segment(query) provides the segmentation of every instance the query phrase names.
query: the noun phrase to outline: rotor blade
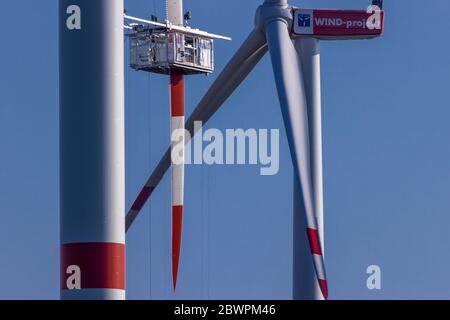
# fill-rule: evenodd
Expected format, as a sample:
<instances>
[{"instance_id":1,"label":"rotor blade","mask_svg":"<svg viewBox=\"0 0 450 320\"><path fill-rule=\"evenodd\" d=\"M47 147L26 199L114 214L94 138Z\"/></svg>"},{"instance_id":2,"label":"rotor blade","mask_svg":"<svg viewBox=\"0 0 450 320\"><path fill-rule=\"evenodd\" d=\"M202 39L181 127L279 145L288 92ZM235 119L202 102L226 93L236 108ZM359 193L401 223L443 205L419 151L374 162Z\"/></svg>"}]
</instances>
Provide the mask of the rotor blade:
<instances>
[{"instance_id":1,"label":"rotor blade","mask_svg":"<svg viewBox=\"0 0 450 320\"><path fill-rule=\"evenodd\" d=\"M185 161L184 157L185 153L184 131L185 117L185 111L184 76L183 72L176 70L170 70L170 76L171 128L171 145L172 177L171 191L172 201L172 268L173 290L176 291L182 238L183 207L184 201L184 171ZM183 10L183 0L166 0L167 10L167 20L176 25L182 26L184 21ZM180 145L182 150L175 151Z\"/></svg>"},{"instance_id":2,"label":"rotor blade","mask_svg":"<svg viewBox=\"0 0 450 320\"><path fill-rule=\"evenodd\" d=\"M310 156L308 118L306 96L303 78L295 48L290 38L286 22L279 20L275 20L266 25L266 34L270 53L281 107L289 142L294 169L294 173L298 179L302 193L304 207L305 207L307 232L317 278L324 298L327 299L328 293L322 249L315 212L314 206L310 167Z\"/></svg>"},{"instance_id":3,"label":"rotor blade","mask_svg":"<svg viewBox=\"0 0 450 320\"><path fill-rule=\"evenodd\" d=\"M184 177L185 155L185 133L184 129L185 121L185 107L184 103L185 99L184 88L184 75L181 71L175 70L171 70L170 75L170 89L171 111L171 145L172 177L171 191L172 199L172 266L173 284L174 292L176 289L180 254L181 250L182 234L183 208L184 202Z\"/></svg>"},{"instance_id":4,"label":"rotor blade","mask_svg":"<svg viewBox=\"0 0 450 320\"><path fill-rule=\"evenodd\" d=\"M190 117L185 126L190 133L190 137L186 136L186 143L196 134L194 123L201 120L203 126L213 116L234 91L242 82L266 53L267 49L266 41L264 35L254 29L224 69L214 82ZM153 172L133 204L126 217L126 230L128 231L132 224L151 195L162 179L164 175L171 165L171 152L169 148L166 152Z\"/></svg>"},{"instance_id":5,"label":"rotor blade","mask_svg":"<svg viewBox=\"0 0 450 320\"><path fill-rule=\"evenodd\" d=\"M321 98L321 77L320 54L320 47L319 40L314 38L297 38L294 43L300 63L304 79L304 83L307 103L310 147L310 161L311 177L313 193L315 214L317 221L321 238L323 244L323 175L322 136L322 121Z\"/></svg>"},{"instance_id":6,"label":"rotor blade","mask_svg":"<svg viewBox=\"0 0 450 320\"><path fill-rule=\"evenodd\" d=\"M322 247L322 253L325 254L324 241L323 214L323 183L322 160L322 130L321 107L320 53L319 40L312 38L299 38L294 41L303 74L307 102L310 149L311 180L313 193L315 214ZM321 290L316 280L309 275L314 275L314 268L308 258L305 262L305 255L309 257L310 251L307 238L304 232L305 224L304 218L305 214L301 203L303 200L299 195L298 183L295 183L294 192L295 199L294 206L294 282L293 290L294 299L305 300L316 300L322 298Z\"/></svg>"}]
</instances>

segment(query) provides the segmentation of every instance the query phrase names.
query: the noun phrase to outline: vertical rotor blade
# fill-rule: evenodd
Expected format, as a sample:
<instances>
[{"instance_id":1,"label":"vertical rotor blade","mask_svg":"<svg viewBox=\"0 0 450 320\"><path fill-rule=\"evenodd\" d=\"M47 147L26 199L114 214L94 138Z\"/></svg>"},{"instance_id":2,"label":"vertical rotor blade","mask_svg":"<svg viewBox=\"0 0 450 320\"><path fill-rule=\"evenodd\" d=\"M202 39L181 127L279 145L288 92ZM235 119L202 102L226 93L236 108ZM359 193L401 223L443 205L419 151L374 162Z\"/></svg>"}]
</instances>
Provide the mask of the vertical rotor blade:
<instances>
[{"instance_id":1,"label":"vertical rotor blade","mask_svg":"<svg viewBox=\"0 0 450 320\"><path fill-rule=\"evenodd\" d=\"M325 254L324 242L323 211L323 182L322 159L322 131L321 108L321 86L320 63L320 44L318 39L310 38L300 38L295 40L295 45L303 73L307 104L310 145L311 178L315 212L322 248L322 253ZM311 274L314 274L314 268L309 259L305 260L305 256L309 256L309 251L308 240L303 230L305 227L303 207L300 203L304 200L298 196L299 191L297 183L294 184L294 194L295 198L294 207L294 270L293 293L294 299L305 300L317 300L322 298L321 290L315 279L311 279Z\"/></svg>"},{"instance_id":2,"label":"vertical rotor blade","mask_svg":"<svg viewBox=\"0 0 450 320\"><path fill-rule=\"evenodd\" d=\"M185 113L184 75L181 71L171 70L170 75L170 89L171 111L171 145L172 177L171 191L172 199L172 266L173 284L174 292L176 289L178 272L179 260L181 250L182 234L183 209L184 201L184 177L185 155L185 137L184 133Z\"/></svg>"},{"instance_id":3,"label":"vertical rotor blade","mask_svg":"<svg viewBox=\"0 0 450 320\"><path fill-rule=\"evenodd\" d=\"M294 173L298 180L302 194L304 207L306 215L306 230L309 241L312 256L317 278L324 298L327 299L328 293L322 249L315 212L311 179L310 164L310 152L308 118L306 97L302 74L295 48L290 38L289 32L286 23L280 20L275 20L266 25L266 34L272 61L273 67L280 103L288 137L294 168Z\"/></svg>"},{"instance_id":4,"label":"vertical rotor blade","mask_svg":"<svg viewBox=\"0 0 450 320\"><path fill-rule=\"evenodd\" d=\"M195 135L194 121L201 121L203 125L213 116L234 91L242 82L266 53L267 49L266 41L264 35L257 31L252 31L246 40L232 58L214 82L191 115L185 126L190 133L191 138ZM155 189L161 181L164 175L171 166L171 152L169 148L166 152L142 189L126 216L126 230L128 231L132 224ZM188 135L185 142L188 143L190 138Z\"/></svg>"},{"instance_id":5,"label":"vertical rotor blade","mask_svg":"<svg viewBox=\"0 0 450 320\"><path fill-rule=\"evenodd\" d=\"M184 157L185 153L184 149L185 145L184 138L185 110L184 75L182 71L174 70L170 70L170 89L171 111L171 149L172 171L172 181L171 185L172 209L172 268L173 290L176 290L180 257L182 237L183 205L184 201L184 169L185 161ZM167 20L172 24L182 26L184 21L183 6L183 0L166 0L167 10Z\"/></svg>"},{"instance_id":6,"label":"vertical rotor blade","mask_svg":"<svg viewBox=\"0 0 450 320\"><path fill-rule=\"evenodd\" d=\"M324 239L323 226L323 163L322 146L322 121L321 98L321 77L320 54L320 47L319 40L314 38L301 38L295 40L295 45L300 62L303 75L306 95L308 115L310 146L310 154L311 176L315 213L319 229L319 233L323 244Z\"/></svg>"}]
</instances>

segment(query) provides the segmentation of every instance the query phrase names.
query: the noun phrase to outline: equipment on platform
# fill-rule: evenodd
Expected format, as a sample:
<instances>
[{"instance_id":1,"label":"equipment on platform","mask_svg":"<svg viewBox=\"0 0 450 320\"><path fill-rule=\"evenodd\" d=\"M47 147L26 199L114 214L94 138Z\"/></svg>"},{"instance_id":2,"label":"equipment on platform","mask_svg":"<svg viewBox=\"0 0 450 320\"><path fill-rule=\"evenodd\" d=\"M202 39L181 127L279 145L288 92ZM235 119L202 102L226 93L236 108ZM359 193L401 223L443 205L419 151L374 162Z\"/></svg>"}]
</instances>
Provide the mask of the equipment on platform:
<instances>
[{"instance_id":1,"label":"equipment on platform","mask_svg":"<svg viewBox=\"0 0 450 320\"><path fill-rule=\"evenodd\" d=\"M214 70L214 39L232 40L230 38L209 33L188 27L173 25L168 21L161 23L154 21L149 21L125 15L125 19L134 22L125 26L129 31L128 35L130 40L130 65L132 69L162 74L169 74L171 69L179 71L186 75L199 74L211 74ZM187 21L191 19L191 13L187 13L184 17Z\"/></svg>"},{"instance_id":2,"label":"equipment on platform","mask_svg":"<svg viewBox=\"0 0 450 320\"><path fill-rule=\"evenodd\" d=\"M195 35L185 34L181 32L173 31L168 31L163 29L150 27L138 26L130 36L130 66L136 70L165 74L169 74L171 69L177 69L181 71L185 74L208 74L213 72L214 68L214 46L213 39Z\"/></svg>"}]
</instances>

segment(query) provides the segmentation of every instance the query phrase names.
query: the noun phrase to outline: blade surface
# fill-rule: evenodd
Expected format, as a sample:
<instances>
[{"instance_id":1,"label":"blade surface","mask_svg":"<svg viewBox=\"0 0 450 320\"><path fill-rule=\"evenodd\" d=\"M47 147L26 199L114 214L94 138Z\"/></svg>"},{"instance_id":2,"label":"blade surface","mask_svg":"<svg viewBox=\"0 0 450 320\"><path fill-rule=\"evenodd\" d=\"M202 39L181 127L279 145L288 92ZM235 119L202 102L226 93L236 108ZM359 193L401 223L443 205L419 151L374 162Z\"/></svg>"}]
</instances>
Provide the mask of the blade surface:
<instances>
[{"instance_id":1,"label":"blade surface","mask_svg":"<svg viewBox=\"0 0 450 320\"><path fill-rule=\"evenodd\" d=\"M184 177L185 155L185 136L184 132L185 116L185 104L184 81L184 76L181 71L171 70L170 75L170 89L171 111L171 145L172 177L171 192L172 200L172 267L173 285L174 291L176 290L178 273L179 261L181 249L183 212L184 200Z\"/></svg>"},{"instance_id":2,"label":"blade surface","mask_svg":"<svg viewBox=\"0 0 450 320\"><path fill-rule=\"evenodd\" d=\"M322 138L321 101L321 82L320 59L320 44L318 39L310 38L299 38L294 41L303 74L307 102L310 148L311 177L313 193L315 214L322 246L322 254L325 255L324 241L323 204ZM293 297L296 300L319 300L323 298L320 288L314 276L315 271L314 267L309 258L310 254L310 250L307 238L304 229L306 228L304 218L305 216L304 207L301 203L303 200L299 193L298 183L294 183L294 240Z\"/></svg>"},{"instance_id":3,"label":"blade surface","mask_svg":"<svg viewBox=\"0 0 450 320\"><path fill-rule=\"evenodd\" d=\"M246 40L214 82L190 117L185 126L190 133L191 137L186 137L186 143L196 134L195 129L200 129L194 127L195 121L201 121L203 125L213 116L234 91L242 82L266 53L267 49L266 41L264 35L257 31L253 31ZM155 189L161 181L164 175L171 166L171 152L169 148L166 152L153 172L133 204L126 217L126 230L128 231L132 224Z\"/></svg>"},{"instance_id":4,"label":"blade surface","mask_svg":"<svg viewBox=\"0 0 450 320\"><path fill-rule=\"evenodd\" d=\"M327 299L328 293L322 249L315 212L311 176L309 134L307 104L303 77L295 48L290 37L287 25L284 21L279 20L275 20L266 25L266 34L272 61L273 68L282 112L290 147L291 155L294 167L294 173L299 183L299 188L302 192L303 203L306 216L306 229L317 278L324 298Z\"/></svg>"}]
</instances>

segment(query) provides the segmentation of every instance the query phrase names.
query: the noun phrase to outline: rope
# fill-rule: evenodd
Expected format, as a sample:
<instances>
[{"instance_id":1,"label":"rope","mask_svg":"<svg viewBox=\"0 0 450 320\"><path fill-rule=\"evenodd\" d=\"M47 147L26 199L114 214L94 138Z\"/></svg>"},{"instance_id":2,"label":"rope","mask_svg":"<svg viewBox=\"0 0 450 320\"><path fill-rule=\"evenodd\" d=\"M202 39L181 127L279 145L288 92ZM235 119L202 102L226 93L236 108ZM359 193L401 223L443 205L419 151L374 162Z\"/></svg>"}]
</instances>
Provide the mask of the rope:
<instances>
[{"instance_id":1,"label":"rope","mask_svg":"<svg viewBox=\"0 0 450 320\"><path fill-rule=\"evenodd\" d=\"M205 246L206 248L205 239L206 237L205 232L206 228L205 227L205 222L206 222L204 210L204 202L203 200L200 210L201 210L202 232L201 241L202 239L201 260L201 283L202 293L204 296L205 292L205 280L204 282L205 275L204 277L205 271ZM201 179L202 187L202 191L201 198L204 199L204 184L205 186L204 179L205 181L204 169L202 169L202 181Z\"/></svg>"},{"instance_id":2,"label":"rope","mask_svg":"<svg viewBox=\"0 0 450 320\"><path fill-rule=\"evenodd\" d=\"M152 300L152 233L153 235L152 228L152 209L153 203L150 203L149 208L149 261L150 259L149 266L149 286L150 300ZM148 129L149 137L149 159L148 163L152 162L151 161L152 147L152 137L151 132L152 124L151 126L152 116L152 102L151 79L151 74L148 74L148 81L149 103L149 131Z\"/></svg>"},{"instance_id":3,"label":"rope","mask_svg":"<svg viewBox=\"0 0 450 320\"><path fill-rule=\"evenodd\" d=\"M152 246L152 237L153 233L152 228L152 212L153 202L151 202L149 206L149 261L149 287L150 301L153 297L152 288L152 251L153 253ZM152 88L151 84L152 78L150 72L148 75L148 81L149 103L149 127L148 131L149 137L149 158L148 163L151 163L152 157L152 136L151 132L152 126ZM153 15L158 17L156 0L153 0Z\"/></svg>"},{"instance_id":4,"label":"rope","mask_svg":"<svg viewBox=\"0 0 450 320\"><path fill-rule=\"evenodd\" d=\"M211 241L210 243L211 236L210 219L211 218L207 210L206 219L206 231L207 235L206 246L207 276L207 299L211 299L210 292L210 257L209 257ZM206 201L211 198L210 177L210 168L208 165L207 172L207 193ZM207 208L209 208L208 201L207 203Z\"/></svg>"},{"instance_id":5,"label":"rope","mask_svg":"<svg viewBox=\"0 0 450 320\"><path fill-rule=\"evenodd\" d=\"M166 18L168 21L169 15L169 0L166 0Z\"/></svg>"},{"instance_id":6,"label":"rope","mask_svg":"<svg viewBox=\"0 0 450 320\"><path fill-rule=\"evenodd\" d=\"M208 199L210 199L210 190L209 186L210 182L210 166L203 166L202 171L202 204L201 208L202 228L202 243L203 241L202 250L202 268L201 281L204 294L206 293L206 298L210 300L210 259L209 255L210 249L210 215L208 203Z\"/></svg>"}]
</instances>

